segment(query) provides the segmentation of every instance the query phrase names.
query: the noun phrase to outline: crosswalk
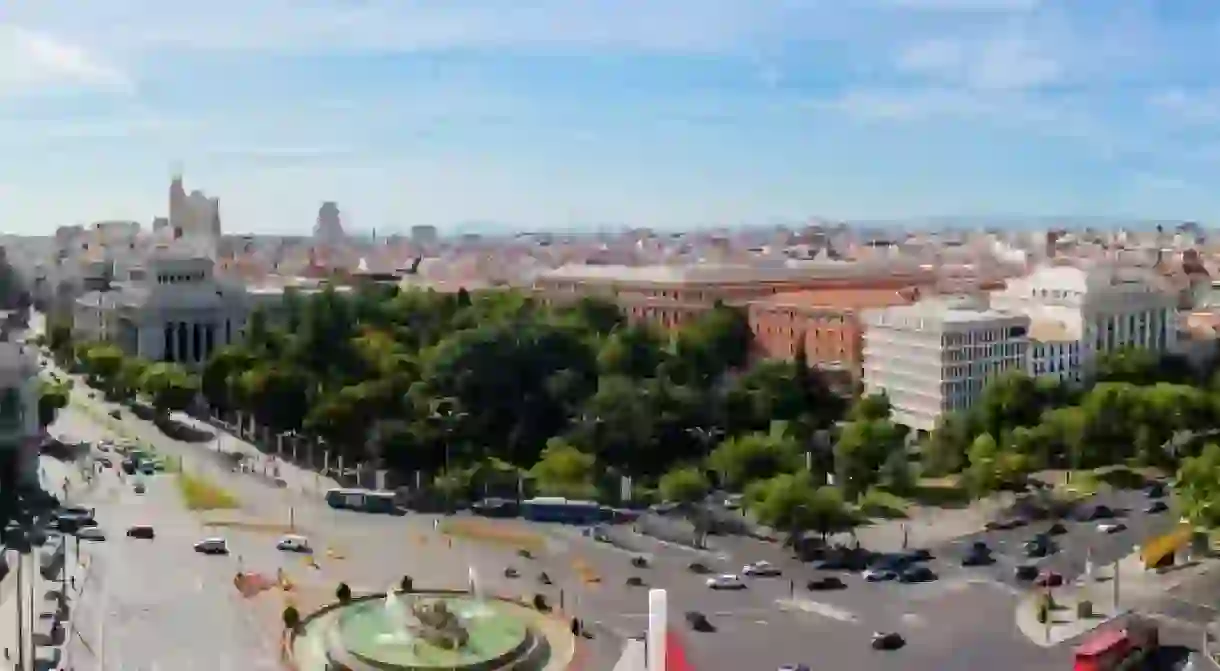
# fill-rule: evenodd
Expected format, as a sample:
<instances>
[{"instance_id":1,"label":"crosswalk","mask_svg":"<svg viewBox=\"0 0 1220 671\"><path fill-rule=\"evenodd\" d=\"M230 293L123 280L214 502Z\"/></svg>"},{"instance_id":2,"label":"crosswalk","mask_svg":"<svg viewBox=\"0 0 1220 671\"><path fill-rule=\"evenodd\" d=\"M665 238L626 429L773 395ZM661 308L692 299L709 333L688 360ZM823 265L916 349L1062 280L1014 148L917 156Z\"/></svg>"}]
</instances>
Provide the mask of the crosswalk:
<instances>
[{"instance_id":1,"label":"crosswalk","mask_svg":"<svg viewBox=\"0 0 1220 671\"><path fill-rule=\"evenodd\" d=\"M776 602L781 610L791 611L795 610L801 612L811 614L846 623L857 623L861 620L855 613L834 605L821 602L797 598L799 599L781 599Z\"/></svg>"}]
</instances>

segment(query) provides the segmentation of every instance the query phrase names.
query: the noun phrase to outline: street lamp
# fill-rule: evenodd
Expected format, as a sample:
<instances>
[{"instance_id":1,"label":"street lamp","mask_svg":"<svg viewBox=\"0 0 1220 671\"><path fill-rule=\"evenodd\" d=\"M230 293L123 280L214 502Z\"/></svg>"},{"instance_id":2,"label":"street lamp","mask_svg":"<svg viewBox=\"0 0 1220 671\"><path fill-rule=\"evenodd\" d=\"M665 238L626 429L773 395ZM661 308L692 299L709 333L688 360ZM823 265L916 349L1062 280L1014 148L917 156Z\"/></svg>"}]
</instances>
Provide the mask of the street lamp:
<instances>
[{"instance_id":1,"label":"street lamp","mask_svg":"<svg viewBox=\"0 0 1220 671\"><path fill-rule=\"evenodd\" d=\"M449 398L443 398L432 402L430 418L439 422L442 428L444 449L444 474L447 479L450 473L450 450L454 431L456 423L466 418L469 413L456 409L456 400ZM445 493L447 509L450 503L448 488Z\"/></svg>"}]
</instances>

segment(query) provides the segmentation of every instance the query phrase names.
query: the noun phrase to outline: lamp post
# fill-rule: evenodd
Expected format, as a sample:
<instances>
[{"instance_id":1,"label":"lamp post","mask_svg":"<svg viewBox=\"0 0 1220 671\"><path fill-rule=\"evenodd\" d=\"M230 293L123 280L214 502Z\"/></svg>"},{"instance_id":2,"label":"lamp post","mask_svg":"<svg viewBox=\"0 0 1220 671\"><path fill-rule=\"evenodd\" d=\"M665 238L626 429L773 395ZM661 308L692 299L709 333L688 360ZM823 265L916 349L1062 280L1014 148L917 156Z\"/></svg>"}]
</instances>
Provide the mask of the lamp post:
<instances>
[{"instance_id":1,"label":"lamp post","mask_svg":"<svg viewBox=\"0 0 1220 671\"><path fill-rule=\"evenodd\" d=\"M444 477L448 478L450 474L450 458L451 446L457 423L469 416L467 412L456 409L456 400L449 398L435 400L431 405L430 418L439 423L443 434L444 456ZM447 510L451 502L448 487L445 492L446 502Z\"/></svg>"}]
</instances>

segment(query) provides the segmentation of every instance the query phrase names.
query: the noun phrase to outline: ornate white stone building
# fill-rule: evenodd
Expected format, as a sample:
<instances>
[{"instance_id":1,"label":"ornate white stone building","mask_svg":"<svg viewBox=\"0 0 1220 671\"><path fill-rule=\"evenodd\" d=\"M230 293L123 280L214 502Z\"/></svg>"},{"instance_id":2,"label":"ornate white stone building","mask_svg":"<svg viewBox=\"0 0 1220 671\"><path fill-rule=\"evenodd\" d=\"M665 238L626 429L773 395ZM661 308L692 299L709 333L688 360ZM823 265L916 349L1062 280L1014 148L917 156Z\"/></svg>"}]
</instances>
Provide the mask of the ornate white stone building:
<instances>
[{"instance_id":1,"label":"ornate white stone building","mask_svg":"<svg viewBox=\"0 0 1220 671\"><path fill-rule=\"evenodd\" d=\"M88 292L77 300L73 318L74 328L80 338L109 340L119 345L127 354L155 361L166 361L194 365L204 362L216 349L239 339L250 308L246 287L221 282L214 275L215 262L209 257L191 250L189 246L175 246L159 249L149 257L144 268L133 272L130 281L116 283L110 291Z\"/></svg>"}]
</instances>

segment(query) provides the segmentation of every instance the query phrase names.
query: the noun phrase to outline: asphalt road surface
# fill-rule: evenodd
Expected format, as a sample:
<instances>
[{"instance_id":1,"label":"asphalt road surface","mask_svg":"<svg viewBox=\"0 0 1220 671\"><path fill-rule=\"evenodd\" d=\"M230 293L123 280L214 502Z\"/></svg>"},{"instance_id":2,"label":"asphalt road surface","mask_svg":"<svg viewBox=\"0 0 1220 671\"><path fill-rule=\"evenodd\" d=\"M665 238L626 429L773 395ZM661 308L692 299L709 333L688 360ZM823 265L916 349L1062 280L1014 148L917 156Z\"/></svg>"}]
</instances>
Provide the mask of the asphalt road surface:
<instances>
[{"instance_id":1,"label":"asphalt road surface","mask_svg":"<svg viewBox=\"0 0 1220 671\"><path fill-rule=\"evenodd\" d=\"M234 493L243 503L245 517L286 524L291 519L318 549L318 569L274 549L276 533L204 528L199 517L182 511L170 476L155 476L143 497L123 488L112 502L99 503L99 516L112 539L96 545L103 582L116 605L109 609L113 622L147 622L133 640L118 639L116 655L133 655L148 668L185 668L187 657L215 668L225 656L262 662L275 623L252 616L230 585L237 568L272 573L282 568L297 584L328 591L342 579L357 592L382 591L408 573L420 587L465 587L473 565L486 592L509 596L542 593L594 624L600 642L644 632L648 589L624 585L630 575L670 592L671 623L685 629L683 612L695 609L710 618L718 633L685 632L689 653L701 671L738 671L801 662L818 667L870 670L909 669L1020 671L1070 667L1070 645L1045 650L1024 639L1013 625L1017 590L1010 580L1012 565L1024 561L1019 544L1042 529L1032 526L1010 531L985 532L933 549L938 558L931 565L942 578L926 585L868 584L855 575L843 575L847 590L813 593L802 588L818 572L793 560L776 546L743 539L722 539L723 553L699 552L630 534L625 548L595 542L571 527L536 525L548 538L547 551L534 560L521 559L507 549L444 539L433 529L434 516L389 517L329 509L317 491L276 487L264 477L232 472L216 454L214 444L179 443L124 410L124 428ZM1111 535L1097 533L1095 523L1067 523L1069 534L1059 538L1060 550L1045 563L1070 578L1081 571L1088 552L1099 566L1126 554L1137 543L1174 522L1166 516L1142 516L1143 496L1137 492L1118 492L1101 501L1117 509L1130 509L1127 532ZM738 572L744 563L765 558L783 567L785 577L755 579L741 592L715 592L687 567L697 560L717 572ZM981 570L960 567L960 554L976 537L987 541L1001 560L996 566ZM196 556L189 545L208 534L226 536L234 553L228 558ZM893 652L872 651L868 640L873 631L898 631L909 640L906 649ZM76 438L102 438L100 429L72 409L60 420ZM138 522L158 524L159 538L151 544L120 537L126 525ZM602 581L588 586L577 577L577 563L590 566ZM613 645L608 645L594 669L610 668ZM651 560L648 569L635 569L629 562L637 554ZM188 628L199 643L176 644ZM555 583L544 587L536 577L545 570ZM503 576L509 565L521 572L517 579ZM145 595L155 584L157 595Z\"/></svg>"}]
</instances>

